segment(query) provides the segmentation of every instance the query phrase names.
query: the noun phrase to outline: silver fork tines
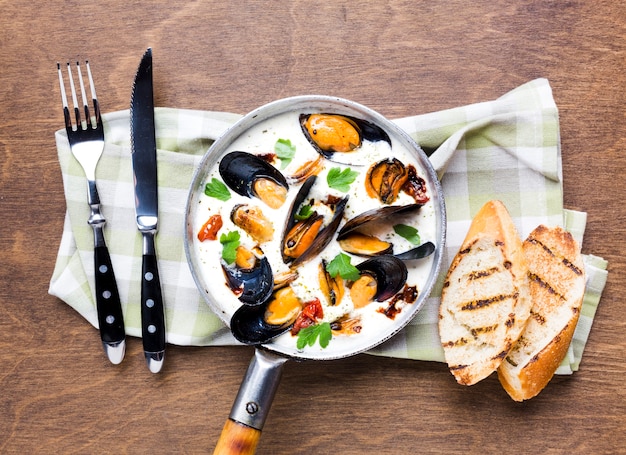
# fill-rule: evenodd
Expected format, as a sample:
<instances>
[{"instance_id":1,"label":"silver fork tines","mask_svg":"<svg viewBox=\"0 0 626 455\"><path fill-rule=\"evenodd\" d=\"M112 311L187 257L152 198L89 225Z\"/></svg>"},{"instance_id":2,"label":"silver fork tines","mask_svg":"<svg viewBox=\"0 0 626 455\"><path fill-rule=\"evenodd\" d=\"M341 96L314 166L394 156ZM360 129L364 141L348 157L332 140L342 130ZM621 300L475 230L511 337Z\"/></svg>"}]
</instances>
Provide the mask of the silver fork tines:
<instances>
[{"instance_id":1,"label":"silver fork tines","mask_svg":"<svg viewBox=\"0 0 626 455\"><path fill-rule=\"evenodd\" d=\"M76 123L73 126L70 116L68 103L60 63L57 64L61 89L62 100L64 108L66 127L71 127L75 131L79 124L84 131L87 127L89 121L92 129L96 129L101 126L100 111L92 75L88 61L85 62L91 96L94 108L94 115L90 116L89 106L80 64L77 60L76 66L85 118L81 119L80 111L78 103L77 94L71 69L71 64L67 62L67 69Z\"/></svg>"},{"instance_id":2,"label":"silver fork tines","mask_svg":"<svg viewBox=\"0 0 626 455\"><path fill-rule=\"evenodd\" d=\"M83 168L89 181L89 204L99 204L99 200L95 186L95 170L104 148L104 133L90 67L88 60L86 64L94 110L94 115L91 117L81 70L80 63L76 62L77 73L80 85L80 90L83 103L84 120L81 115L76 89L70 63L66 64L74 113L75 123L72 122L61 66L57 62L58 73L65 119L65 125L72 153Z\"/></svg>"},{"instance_id":3,"label":"silver fork tines","mask_svg":"<svg viewBox=\"0 0 626 455\"><path fill-rule=\"evenodd\" d=\"M84 118L82 118L71 63L66 64L74 114L74 123L70 112L61 65L57 62L57 67L65 121L65 126L72 154L83 168L87 179L88 202L91 212L88 221L94 231L94 255L96 298L101 339L106 353L112 363L116 364L122 361L125 351L125 331L119 295L111 262L103 231L106 221L100 210L100 201L96 184L95 173L98 162L104 150L104 130L94 84L89 64L86 60L86 66L91 97L93 104L93 114L90 113L80 62L76 62L76 70L82 104Z\"/></svg>"}]
</instances>

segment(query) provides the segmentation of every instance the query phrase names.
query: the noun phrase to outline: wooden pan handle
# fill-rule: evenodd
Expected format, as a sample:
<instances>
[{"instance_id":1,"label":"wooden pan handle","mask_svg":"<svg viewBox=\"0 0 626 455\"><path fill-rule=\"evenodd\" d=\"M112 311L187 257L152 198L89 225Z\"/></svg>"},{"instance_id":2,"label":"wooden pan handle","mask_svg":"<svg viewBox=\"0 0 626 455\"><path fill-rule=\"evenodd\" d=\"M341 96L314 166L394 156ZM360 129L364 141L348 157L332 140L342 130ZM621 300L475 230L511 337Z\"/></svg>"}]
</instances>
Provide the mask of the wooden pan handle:
<instances>
[{"instance_id":1,"label":"wooden pan handle","mask_svg":"<svg viewBox=\"0 0 626 455\"><path fill-rule=\"evenodd\" d=\"M217 444L214 450L214 455L251 455L255 453L261 434L262 429L280 381L283 365L288 359L261 349L256 349L240 388L229 417L224 426Z\"/></svg>"},{"instance_id":2,"label":"wooden pan handle","mask_svg":"<svg viewBox=\"0 0 626 455\"><path fill-rule=\"evenodd\" d=\"M261 431L235 421L228 419L224 426L220 437L214 451L214 455L229 455L233 454L244 455L253 455L256 451L257 446L261 435Z\"/></svg>"}]
</instances>

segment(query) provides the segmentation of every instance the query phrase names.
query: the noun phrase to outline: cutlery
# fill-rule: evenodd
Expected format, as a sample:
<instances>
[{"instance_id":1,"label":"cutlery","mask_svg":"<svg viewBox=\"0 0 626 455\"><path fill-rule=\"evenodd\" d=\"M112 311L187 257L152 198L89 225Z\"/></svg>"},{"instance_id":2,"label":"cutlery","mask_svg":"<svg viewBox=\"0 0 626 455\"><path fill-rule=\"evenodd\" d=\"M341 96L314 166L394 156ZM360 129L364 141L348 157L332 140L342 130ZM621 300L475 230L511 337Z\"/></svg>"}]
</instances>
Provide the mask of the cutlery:
<instances>
[{"instance_id":1,"label":"cutlery","mask_svg":"<svg viewBox=\"0 0 626 455\"><path fill-rule=\"evenodd\" d=\"M72 154L82 167L86 176L88 201L91 211L88 223L93 229L94 238L95 291L100 335L105 352L112 364L118 364L123 360L125 353L125 328L119 294L109 252L105 240L103 231L106 221L100 210L101 206L96 183L95 172L99 160L104 150L104 131L89 62L85 62L93 105L93 116L90 112L80 64L76 62L76 69L83 104L84 116L82 119L70 63L67 64L67 69L75 120L73 125L67 98L61 66L57 64L65 121L65 125Z\"/></svg>"},{"instance_id":2,"label":"cutlery","mask_svg":"<svg viewBox=\"0 0 626 455\"><path fill-rule=\"evenodd\" d=\"M133 176L134 180L136 215L136 224L143 237L142 259L141 301L142 337L145 356L149 370L155 374L161 370L165 356L165 321L162 296L155 245L155 238L158 226L158 202L156 145L154 111L152 67L152 51L149 47L143 56L137 71L132 91L130 113Z\"/></svg>"}]
</instances>

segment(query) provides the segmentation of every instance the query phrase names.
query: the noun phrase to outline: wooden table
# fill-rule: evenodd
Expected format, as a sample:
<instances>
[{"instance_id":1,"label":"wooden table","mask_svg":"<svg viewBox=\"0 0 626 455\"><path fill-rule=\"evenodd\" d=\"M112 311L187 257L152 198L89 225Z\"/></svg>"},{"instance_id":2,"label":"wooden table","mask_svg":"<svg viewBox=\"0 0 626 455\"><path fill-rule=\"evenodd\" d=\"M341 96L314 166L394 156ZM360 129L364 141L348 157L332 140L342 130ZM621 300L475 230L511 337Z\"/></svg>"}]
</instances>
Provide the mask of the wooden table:
<instances>
[{"instance_id":1,"label":"wooden table","mask_svg":"<svg viewBox=\"0 0 626 455\"><path fill-rule=\"evenodd\" d=\"M253 351L244 347L199 348L170 346L166 366L160 375L151 375L145 367L140 339L130 339L124 364L114 367L104 357L97 332L66 304L46 294L63 226L65 204L53 133L62 126L55 62L87 58L98 66L98 92L104 112L128 109L133 75L145 47L152 46L155 54L156 105L244 113L273 99L311 93L338 95L365 104L392 119L495 98L532 78L549 78L560 113L566 207L588 212L588 227L583 250L609 259L610 274L579 372L555 379L537 398L522 404L512 402L494 376L470 388L458 386L443 364L380 358L364 355L327 363L288 363L258 449L263 454L526 453L626 453L626 438L626 306L625 299L626 200L625 41L626 9L622 2L581 0L570 2L520 0L344 2L330 1L131 2L127 1L89 2L51 0L41 2L3 1L0 31L0 266L0 453L203 453L212 451Z\"/></svg>"}]
</instances>

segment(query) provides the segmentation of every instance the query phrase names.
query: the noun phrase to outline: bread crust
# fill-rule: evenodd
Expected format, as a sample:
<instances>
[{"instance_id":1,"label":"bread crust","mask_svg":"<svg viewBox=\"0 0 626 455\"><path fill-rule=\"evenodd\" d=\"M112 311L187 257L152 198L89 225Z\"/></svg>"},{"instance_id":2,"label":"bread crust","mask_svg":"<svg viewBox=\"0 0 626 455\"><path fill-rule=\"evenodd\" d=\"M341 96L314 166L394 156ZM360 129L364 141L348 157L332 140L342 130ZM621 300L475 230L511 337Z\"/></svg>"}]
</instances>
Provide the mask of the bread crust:
<instances>
[{"instance_id":1,"label":"bread crust","mask_svg":"<svg viewBox=\"0 0 626 455\"><path fill-rule=\"evenodd\" d=\"M528 262L529 285L532 302L531 318L514 347L498 370L498 376L502 385L513 400L520 401L529 399L540 393L550 381L559 365L565 357L573 336L579 317L585 289L585 272L579 245L571 235L559 227L548 227L541 225L536 228L523 243L524 253Z\"/></svg>"},{"instance_id":2,"label":"bread crust","mask_svg":"<svg viewBox=\"0 0 626 455\"><path fill-rule=\"evenodd\" d=\"M442 291L439 319L439 332L447 364L458 383L465 385L472 385L488 376L497 369L512 347L526 324L531 306L528 287L528 270L522 247L522 243L510 215L502 202L494 200L486 203L474 217L463 244L453 260L447 274Z\"/></svg>"}]
</instances>

